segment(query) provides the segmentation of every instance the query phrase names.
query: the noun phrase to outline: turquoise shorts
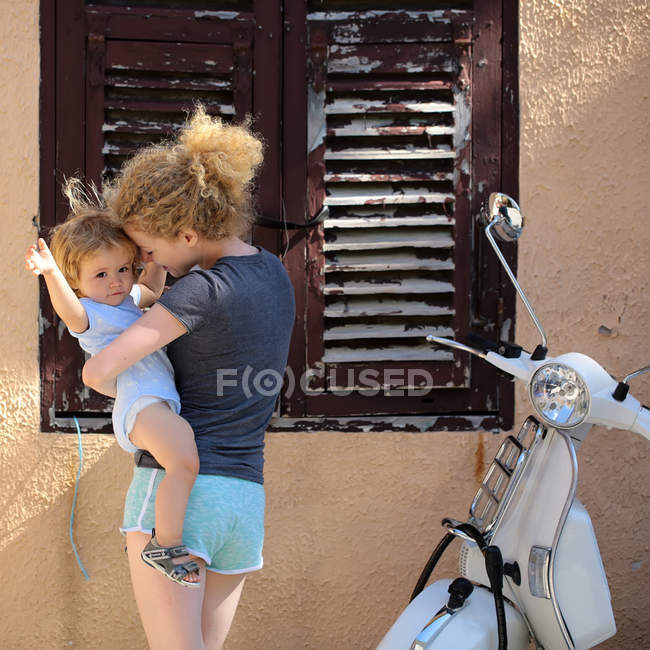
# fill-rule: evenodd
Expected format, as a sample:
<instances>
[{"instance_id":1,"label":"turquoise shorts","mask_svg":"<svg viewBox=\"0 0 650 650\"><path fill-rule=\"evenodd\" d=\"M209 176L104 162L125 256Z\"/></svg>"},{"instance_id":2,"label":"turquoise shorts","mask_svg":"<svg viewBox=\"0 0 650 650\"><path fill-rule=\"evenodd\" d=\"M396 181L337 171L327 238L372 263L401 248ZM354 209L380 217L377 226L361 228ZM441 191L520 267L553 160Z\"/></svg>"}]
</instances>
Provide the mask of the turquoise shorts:
<instances>
[{"instance_id":1,"label":"turquoise shorts","mask_svg":"<svg viewBox=\"0 0 650 650\"><path fill-rule=\"evenodd\" d=\"M250 572L261 569L263 565L262 550L264 535L265 494L263 485L247 480L224 476L199 474L189 497L183 528L183 542L191 553L205 561L207 569L221 574L234 574ZM154 507L157 488L164 475L164 470L135 467L133 479L127 493L121 532L140 531L151 535L155 520Z\"/></svg>"}]
</instances>

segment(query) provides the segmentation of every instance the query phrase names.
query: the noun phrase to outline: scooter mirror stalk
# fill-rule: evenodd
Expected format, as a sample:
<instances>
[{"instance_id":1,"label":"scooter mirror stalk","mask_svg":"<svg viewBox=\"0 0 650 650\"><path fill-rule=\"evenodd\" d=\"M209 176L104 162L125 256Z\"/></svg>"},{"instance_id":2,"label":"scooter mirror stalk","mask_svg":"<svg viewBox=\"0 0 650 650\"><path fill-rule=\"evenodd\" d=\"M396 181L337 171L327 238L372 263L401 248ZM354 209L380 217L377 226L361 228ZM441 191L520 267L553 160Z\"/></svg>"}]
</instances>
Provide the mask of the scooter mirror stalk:
<instances>
[{"instance_id":1,"label":"scooter mirror stalk","mask_svg":"<svg viewBox=\"0 0 650 650\"><path fill-rule=\"evenodd\" d=\"M480 223L485 225L484 231L487 238L530 315L542 339L541 344L537 346L531 357L532 360L545 360L548 348L545 332L526 296L496 242L492 232L502 241L511 242L518 239L523 229L524 220L520 208L513 198L503 193L495 192L490 195L487 205L480 212L478 218Z\"/></svg>"}]
</instances>

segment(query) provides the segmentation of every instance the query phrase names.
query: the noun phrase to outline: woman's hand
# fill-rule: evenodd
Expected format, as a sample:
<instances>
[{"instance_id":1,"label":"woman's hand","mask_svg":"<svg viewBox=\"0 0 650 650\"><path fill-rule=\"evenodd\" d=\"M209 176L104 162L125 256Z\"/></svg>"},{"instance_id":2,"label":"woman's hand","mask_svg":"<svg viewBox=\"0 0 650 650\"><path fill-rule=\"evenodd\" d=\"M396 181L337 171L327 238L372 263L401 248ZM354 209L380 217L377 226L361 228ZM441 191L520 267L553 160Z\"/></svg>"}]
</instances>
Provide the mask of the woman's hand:
<instances>
[{"instance_id":1,"label":"woman's hand","mask_svg":"<svg viewBox=\"0 0 650 650\"><path fill-rule=\"evenodd\" d=\"M53 272L57 269L56 263L44 239L39 238L37 245L32 245L28 250L25 257L26 267L29 270L35 275L47 275Z\"/></svg>"}]
</instances>

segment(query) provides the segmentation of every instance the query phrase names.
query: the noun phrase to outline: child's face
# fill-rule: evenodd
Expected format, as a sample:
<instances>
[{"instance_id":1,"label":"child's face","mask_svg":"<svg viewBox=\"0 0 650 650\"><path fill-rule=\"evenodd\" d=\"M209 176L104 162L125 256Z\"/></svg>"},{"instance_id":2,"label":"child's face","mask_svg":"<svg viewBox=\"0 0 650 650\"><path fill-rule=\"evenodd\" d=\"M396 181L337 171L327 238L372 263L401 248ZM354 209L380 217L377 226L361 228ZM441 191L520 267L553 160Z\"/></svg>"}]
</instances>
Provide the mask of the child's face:
<instances>
[{"instance_id":1,"label":"child's face","mask_svg":"<svg viewBox=\"0 0 650 650\"><path fill-rule=\"evenodd\" d=\"M116 246L102 248L95 252L82 258L79 271L79 284L77 288L82 297L87 297L97 302L113 306L120 305L129 293L134 283L133 260L131 253L125 248Z\"/></svg>"}]
</instances>

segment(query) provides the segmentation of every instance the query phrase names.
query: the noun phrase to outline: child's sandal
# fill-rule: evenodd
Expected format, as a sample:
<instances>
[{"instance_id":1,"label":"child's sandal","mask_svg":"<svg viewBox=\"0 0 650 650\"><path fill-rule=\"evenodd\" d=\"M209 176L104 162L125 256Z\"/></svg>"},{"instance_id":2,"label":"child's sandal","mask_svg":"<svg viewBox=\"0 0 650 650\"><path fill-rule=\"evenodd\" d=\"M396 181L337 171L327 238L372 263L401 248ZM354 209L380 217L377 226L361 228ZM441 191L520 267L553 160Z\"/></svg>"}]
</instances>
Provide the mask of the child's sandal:
<instances>
[{"instance_id":1,"label":"child's sandal","mask_svg":"<svg viewBox=\"0 0 650 650\"><path fill-rule=\"evenodd\" d=\"M200 587L200 581L190 582L183 578L193 573L199 574L199 565L193 561L175 564L172 559L190 555L185 545L165 547L159 545L155 538L155 529L152 533L152 538L142 551L141 556L145 563L157 570L176 583L186 587L195 588Z\"/></svg>"}]
</instances>

